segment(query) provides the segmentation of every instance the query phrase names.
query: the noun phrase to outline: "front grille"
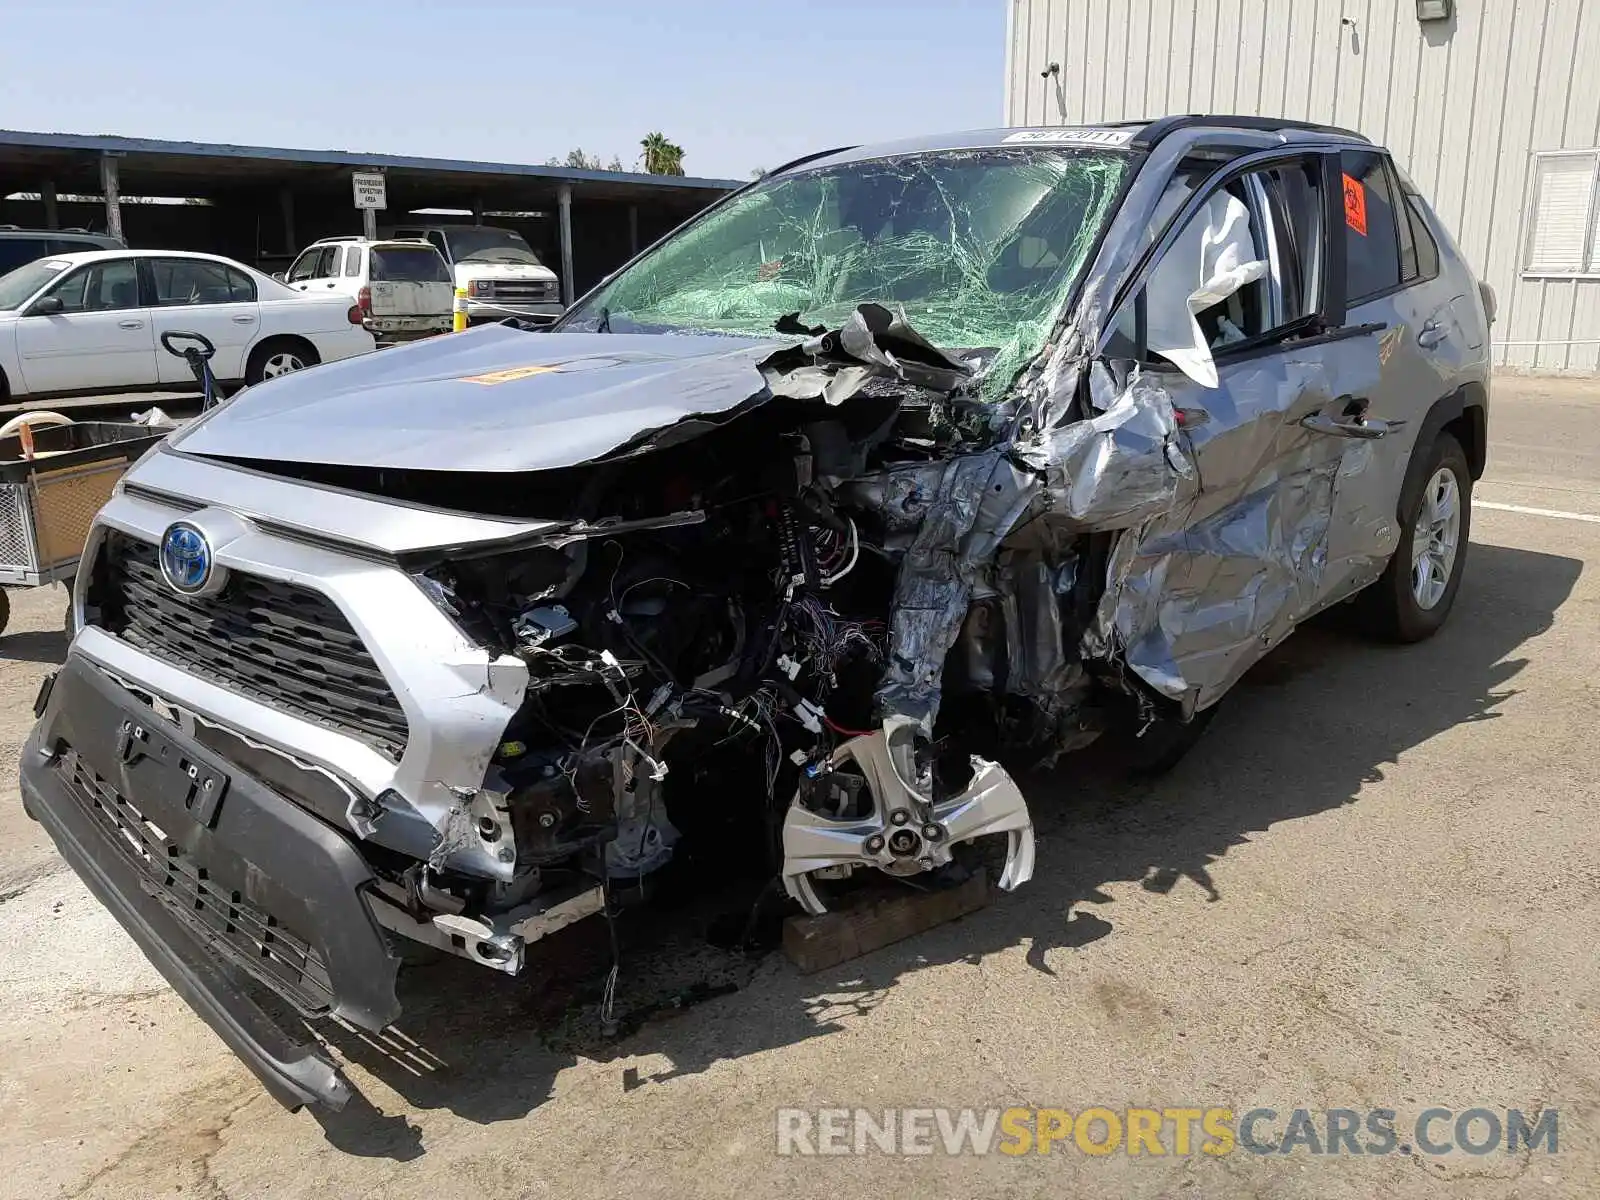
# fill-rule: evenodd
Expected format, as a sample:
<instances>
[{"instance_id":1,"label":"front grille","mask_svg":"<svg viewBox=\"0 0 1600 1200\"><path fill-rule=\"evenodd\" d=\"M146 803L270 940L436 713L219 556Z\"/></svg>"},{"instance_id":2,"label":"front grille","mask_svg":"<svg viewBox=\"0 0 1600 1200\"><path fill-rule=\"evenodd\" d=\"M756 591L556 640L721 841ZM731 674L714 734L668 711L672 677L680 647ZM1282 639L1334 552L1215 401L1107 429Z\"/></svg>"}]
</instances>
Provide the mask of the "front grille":
<instances>
[{"instance_id":1,"label":"front grille","mask_svg":"<svg viewBox=\"0 0 1600 1200\"><path fill-rule=\"evenodd\" d=\"M492 287L492 296L495 300L516 303L540 303L558 300L558 286L555 281L537 280L495 280Z\"/></svg>"},{"instance_id":2,"label":"front grille","mask_svg":"<svg viewBox=\"0 0 1600 1200\"><path fill-rule=\"evenodd\" d=\"M241 893L218 883L160 828L147 820L137 807L90 768L72 748L65 749L55 766L71 795L127 860L141 872L151 894L161 900L203 943L211 945L308 1013L326 1012L332 1005L332 988L325 961L313 945Z\"/></svg>"},{"instance_id":3,"label":"front grille","mask_svg":"<svg viewBox=\"0 0 1600 1200\"><path fill-rule=\"evenodd\" d=\"M100 609L102 626L144 652L239 693L362 740L397 762L409 732L403 709L359 636L331 599L313 589L232 571L224 589L213 597L188 597L175 592L160 575L157 546L114 532L109 535L95 566L96 593L90 598Z\"/></svg>"}]
</instances>

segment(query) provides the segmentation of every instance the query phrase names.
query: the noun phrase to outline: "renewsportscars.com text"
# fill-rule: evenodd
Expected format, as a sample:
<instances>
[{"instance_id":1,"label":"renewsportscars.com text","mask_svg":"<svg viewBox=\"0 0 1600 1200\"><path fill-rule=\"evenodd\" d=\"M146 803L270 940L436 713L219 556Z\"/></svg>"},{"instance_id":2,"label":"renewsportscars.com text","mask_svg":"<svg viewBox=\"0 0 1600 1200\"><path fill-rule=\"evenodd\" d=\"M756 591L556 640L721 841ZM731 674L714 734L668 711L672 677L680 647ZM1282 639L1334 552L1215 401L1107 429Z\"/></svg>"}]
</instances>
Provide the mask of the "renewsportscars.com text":
<instances>
[{"instance_id":1,"label":"renewsportscars.com text","mask_svg":"<svg viewBox=\"0 0 1600 1200\"><path fill-rule=\"evenodd\" d=\"M1060 1153L1134 1156L1268 1154L1332 1155L1554 1153L1559 1151L1558 1109L1428 1108L1402 1119L1394 1109L1250 1109L1238 1114L1232 1107L1210 1106L1117 1109L1095 1105L1076 1111L1059 1108L785 1108L776 1112L776 1150L781 1155L1024 1155Z\"/></svg>"}]
</instances>

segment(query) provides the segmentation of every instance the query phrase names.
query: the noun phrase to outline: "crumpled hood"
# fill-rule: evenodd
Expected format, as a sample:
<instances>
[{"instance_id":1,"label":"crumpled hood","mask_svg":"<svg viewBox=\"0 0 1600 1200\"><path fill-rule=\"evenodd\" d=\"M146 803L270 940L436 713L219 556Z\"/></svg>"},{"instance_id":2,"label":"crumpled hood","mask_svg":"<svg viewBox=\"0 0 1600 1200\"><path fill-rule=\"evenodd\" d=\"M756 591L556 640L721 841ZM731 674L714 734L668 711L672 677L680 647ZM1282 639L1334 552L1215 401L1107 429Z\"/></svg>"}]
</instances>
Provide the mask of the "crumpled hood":
<instances>
[{"instance_id":1,"label":"crumpled hood","mask_svg":"<svg viewBox=\"0 0 1600 1200\"><path fill-rule=\"evenodd\" d=\"M716 417L771 394L757 364L791 341L653 334L529 333L502 325L488 325L322 366L251 387L174 437L170 445L187 453L228 458L402 469L507 472L552 469L591 461L641 437L696 415Z\"/></svg>"}]
</instances>

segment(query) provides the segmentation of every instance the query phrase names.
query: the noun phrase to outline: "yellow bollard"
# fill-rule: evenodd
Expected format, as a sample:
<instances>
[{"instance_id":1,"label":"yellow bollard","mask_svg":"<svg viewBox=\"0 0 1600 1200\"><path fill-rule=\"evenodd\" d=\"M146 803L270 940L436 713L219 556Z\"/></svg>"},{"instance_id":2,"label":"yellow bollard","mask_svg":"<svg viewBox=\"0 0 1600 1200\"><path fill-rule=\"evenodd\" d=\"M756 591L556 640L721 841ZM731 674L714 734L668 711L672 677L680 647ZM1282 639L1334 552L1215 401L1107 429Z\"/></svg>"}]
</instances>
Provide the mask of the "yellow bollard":
<instances>
[{"instance_id":1,"label":"yellow bollard","mask_svg":"<svg viewBox=\"0 0 1600 1200\"><path fill-rule=\"evenodd\" d=\"M468 315L467 288L458 285L455 289L453 307L453 332L463 332L468 326Z\"/></svg>"}]
</instances>

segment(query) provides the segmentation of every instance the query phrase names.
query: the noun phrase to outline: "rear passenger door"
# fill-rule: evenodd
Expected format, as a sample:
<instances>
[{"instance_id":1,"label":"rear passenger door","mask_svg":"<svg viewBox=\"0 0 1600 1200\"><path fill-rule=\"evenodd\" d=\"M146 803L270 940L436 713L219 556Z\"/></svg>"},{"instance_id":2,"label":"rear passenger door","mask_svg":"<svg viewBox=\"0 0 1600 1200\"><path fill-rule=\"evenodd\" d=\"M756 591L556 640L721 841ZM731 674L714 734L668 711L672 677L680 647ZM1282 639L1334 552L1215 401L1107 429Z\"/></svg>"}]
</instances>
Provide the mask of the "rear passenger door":
<instances>
[{"instance_id":1,"label":"rear passenger door","mask_svg":"<svg viewBox=\"0 0 1600 1200\"><path fill-rule=\"evenodd\" d=\"M1330 545L1330 561L1342 566L1342 577L1329 579L1330 590L1343 593L1360 586L1379 573L1398 542L1400 493L1419 431L1431 406L1453 387L1465 361L1483 350L1468 344L1476 337L1457 319L1455 304L1466 301L1441 284L1438 246L1402 191L1387 156L1378 150L1346 149L1339 155L1343 205L1339 230L1347 325L1377 328L1382 376L1368 398L1365 425L1384 436L1358 439L1349 449L1338 495Z\"/></svg>"},{"instance_id":2,"label":"rear passenger door","mask_svg":"<svg viewBox=\"0 0 1600 1200\"><path fill-rule=\"evenodd\" d=\"M163 332L193 332L203 334L217 348L210 367L219 380L243 379L246 354L259 333L260 319L254 282L244 271L214 260L177 257L152 257L147 262L157 345ZM196 383L185 359L160 350L157 363L160 381L186 387Z\"/></svg>"}]
</instances>

